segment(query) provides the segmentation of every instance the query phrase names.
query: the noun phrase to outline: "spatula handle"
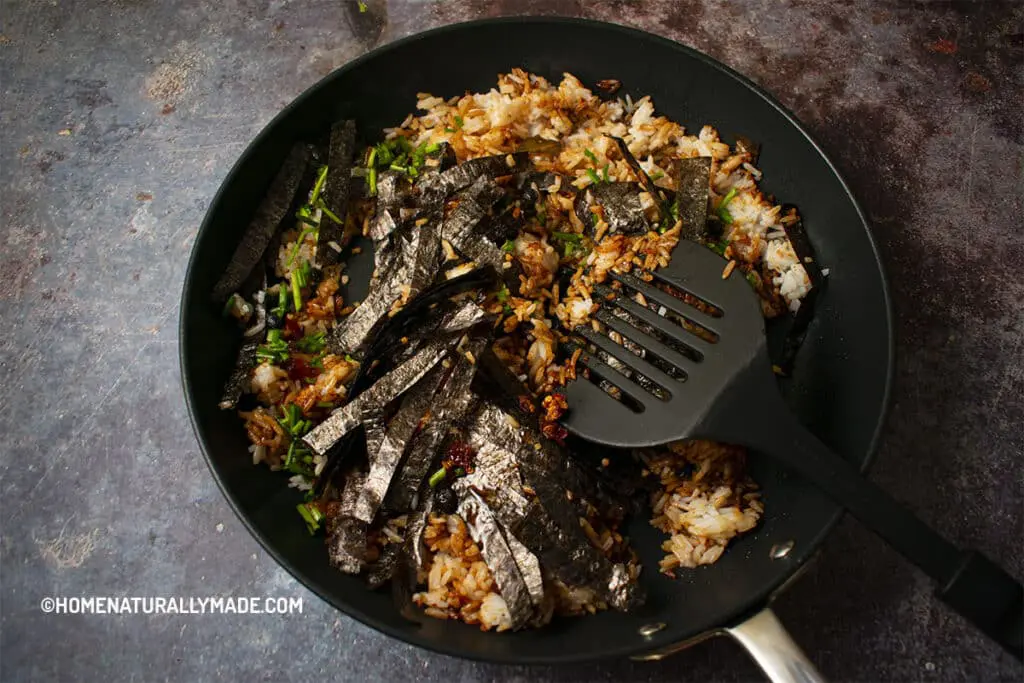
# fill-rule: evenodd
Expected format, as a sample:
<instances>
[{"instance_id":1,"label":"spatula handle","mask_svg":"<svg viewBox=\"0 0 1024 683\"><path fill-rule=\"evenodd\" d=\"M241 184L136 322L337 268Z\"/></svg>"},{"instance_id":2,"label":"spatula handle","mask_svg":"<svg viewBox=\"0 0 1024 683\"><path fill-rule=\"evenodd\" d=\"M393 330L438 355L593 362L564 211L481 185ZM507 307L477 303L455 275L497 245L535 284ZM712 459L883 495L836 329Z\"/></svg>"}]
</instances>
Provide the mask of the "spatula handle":
<instances>
[{"instance_id":1,"label":"spatula handle","mask_svg":"<svg viewBox=\"0 0 1024 683\"><path fill-rule=\"evenodd\" d=\"M747 445L782 462L817 486L871 530L937 582L939 586L936 595L1021 661L1024 654L1022 623L1024 619L1024 586L1002 569L975 551L963 551L944 538L884 491L870 482L850 463L832 451L799 423L795 417L779 399L772 418L773 428Z\"/></svg>"}]
</instances>

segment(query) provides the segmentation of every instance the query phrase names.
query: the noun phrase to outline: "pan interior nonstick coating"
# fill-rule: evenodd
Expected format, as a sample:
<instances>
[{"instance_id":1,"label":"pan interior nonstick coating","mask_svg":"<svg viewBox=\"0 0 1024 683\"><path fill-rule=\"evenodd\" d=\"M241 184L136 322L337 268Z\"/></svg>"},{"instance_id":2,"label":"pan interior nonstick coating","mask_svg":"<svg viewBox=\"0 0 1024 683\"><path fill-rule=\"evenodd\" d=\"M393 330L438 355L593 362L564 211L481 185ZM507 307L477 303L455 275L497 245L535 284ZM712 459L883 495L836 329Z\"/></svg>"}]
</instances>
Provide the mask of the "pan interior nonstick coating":
<instances>
[{"instance_id":1,"label":"pan interior nonstick coating","mask_svg":"<svg viewBox=\"0 0 1024 683\"><path fill-rule=\"evenodd\" d=\"M233 168L212 205L195 244L183 294L180 336L183 384L194 425L215 476L240 517L265 548L301 582L347 614L404 641L452 655L499 662L567 662L637 654L684 641L720 627L757 607L807 560L838 517L838 509L814 489L776 469L766 458L751 457L752 474L764 489L765 515L757 530L735 541L717 564L681 573L675 581L657 574L663 536L639 517L628 530L645 566L641 578L649 594L646 605L631 615L608 611L594 616L558 620L543 629L499 634L415 614L412 621L398 612L388 590L370 591L361 578L342 574L329 565L322 537L310 537L294 509L300 494L286 486L285 476L251 464L243 429L234 412L217 410L220 388L236 353L237 333L209 302L209 292L230 257L256 205L294 141L319 137L338 118L355 118L364 143L404 118L415 106L417 91L446 96L491 89L497 74L518 66L554 80L569 71L591 86L599 79L614 78L624 83L619 95L652 96L658 111L696 131L705 123L716 126L728 141L741 134L763 144L758 166L764 173L763 189L799 208L821 263L831 271L791 378L782 385L789 404L807 426L840 454L863 467L871 458L886 408L892 361L889 301L878 255L857 204L827 159L783 109L745 80L694 50L634 30L579 20L513 19L450 26L394 43L342 67L301 96L264 129ZM352 287L367 279L366 262L351 264ZM771 547L792 542L794 548L782 559L771 559ZM665 624L654 635L641 635L644 625Z\"/></svg>"}]
</instances>

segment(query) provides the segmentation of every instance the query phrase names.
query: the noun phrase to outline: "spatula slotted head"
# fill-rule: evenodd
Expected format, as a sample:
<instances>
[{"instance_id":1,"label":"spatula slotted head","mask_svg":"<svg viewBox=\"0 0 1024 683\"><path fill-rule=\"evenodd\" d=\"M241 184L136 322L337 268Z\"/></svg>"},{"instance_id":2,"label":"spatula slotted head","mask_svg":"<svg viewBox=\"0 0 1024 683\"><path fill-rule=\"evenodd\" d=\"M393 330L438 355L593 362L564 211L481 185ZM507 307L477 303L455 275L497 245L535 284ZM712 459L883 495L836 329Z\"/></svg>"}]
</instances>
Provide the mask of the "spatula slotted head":
<instances>
[{"instance_id":1,"label":"spatula slotted head","mask_svg":"<svg viewBox=\"0 0 1024 683\"><path fill-rule=\"evenodd\" d=\"M595 349L584 348L576 366L578 379L565 387L569 410L562 422L568 430L590 441L617 447L645 447L686 438L732 380L749 366L766 346L764 321L757 295L737 267L723 279L729 262L700 244L684 240L675 248L670 265L655 272L651 281L644 281L634 276L611 273L609 281L593 290L601 308L593 316L600 330L584 325L573 331Z\"/></svg>"}]
</instances>

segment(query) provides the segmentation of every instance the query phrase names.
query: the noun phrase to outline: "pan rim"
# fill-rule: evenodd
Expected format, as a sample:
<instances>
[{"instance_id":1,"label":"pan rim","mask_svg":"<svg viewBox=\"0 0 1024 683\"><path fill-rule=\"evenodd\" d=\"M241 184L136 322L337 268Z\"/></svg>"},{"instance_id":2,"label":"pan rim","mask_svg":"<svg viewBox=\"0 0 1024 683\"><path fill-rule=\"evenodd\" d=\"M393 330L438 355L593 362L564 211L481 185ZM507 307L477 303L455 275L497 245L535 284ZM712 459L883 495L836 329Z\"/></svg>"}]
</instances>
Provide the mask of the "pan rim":
<instances>
[{"instance_id":1,"label":"pan rim","mask_svg":"<svg viewBox=\"0 0 1024 683\"><path fill-rule=\"evenodd\" d=\"M185 313L196 272L195 268L202 236L209 232L215 210L226 191L255 148L289 115L330 81L370 60L424 38L497 25L563 25L619 32L635 40L649 41L697 60L731 78L755 94L785 118L808 142L837 180L857 215L875 260L883 298L886 333L886 364L883 389L877 420L859 469L864 472L874 463L891 408L892 385L895 369L895 341L891 292L881 252L862 208L845 179L818 142L795 116L771 94L747 77L695 48L633 27L590 19L558 16L526 16L489 18L445 25L410 35L378 47L342 65L304 90L270 120L250 142L225 176L210 202L196 237L186 268L179 305L178 345L180 378L189 420L209 470L232 510L252 536L275 561L303 586L343 614L385 635L432 652L472 661L499 664L582 664L636 656L664 649L682 641L630 643L596 652L576 652L547 655L500 653L490 656L456 650L409 632L398 630L371 614L357 610L323 589L279 553L246 515L218 471L200 428L197 407L194 403L185 345L189 330L188 317ZM738 608L715 629L692 635L685 640L694 643L716 634L772 600L815 554L845 512L837 507L798 558L794 556L791 570Z\"/></svg>"}]
</instances>

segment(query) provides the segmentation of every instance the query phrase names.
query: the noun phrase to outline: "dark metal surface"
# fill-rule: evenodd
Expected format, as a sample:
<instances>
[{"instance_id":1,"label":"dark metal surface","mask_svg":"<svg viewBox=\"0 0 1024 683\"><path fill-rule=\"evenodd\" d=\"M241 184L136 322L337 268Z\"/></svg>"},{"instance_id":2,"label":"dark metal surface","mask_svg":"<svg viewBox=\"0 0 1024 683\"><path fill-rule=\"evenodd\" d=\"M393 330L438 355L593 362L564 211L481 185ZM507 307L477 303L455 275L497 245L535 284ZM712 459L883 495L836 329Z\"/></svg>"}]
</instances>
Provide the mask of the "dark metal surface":
<instances>
[{"instance_id":1,"label":"dark metal surface","mask_svg":"<svg viewBox=\"0 0 1024 683\"><path fill-rule=\"evenodd\" d=\"M176 299L195 228L215 188L246 142L280 107L326 72L365 49L337 4L197 3L183 7L147 2L46 3L8 1L0 9L0 87L4 92L0 156L4 248L0 309L6 332L0 344L4 382L0 423L6 439L2 479L2 677L6 680L93 678L212 680L268 678L412 679L602 680L753 679L760 674L730 643L714 641L666 662L566 669L500 669L433 656L383 638L333 612L291 581L256 545L228 511L200 459L179 401L174 334ZM958 541L970 541L1018 575L1022 574L1021 405L1021 201L1021 10L1018 2L924 3L908 11L896 3L771 2L501 3L455 1L438 4L391 2L382 41L442 23L496 13L551 11L622 20L695 46L759 81L799 115L841 167L874 223L892 280L899 333L896 402L873 478ZM910 568L854 523L844 523L825 546L821 560L777 605L782 617L824 673L835 680L1017 680L1017 665L935 602ZM304 595L305 612L287 617L47 616L36 606L44 594Z\"/></svg>"}]
</instances>

